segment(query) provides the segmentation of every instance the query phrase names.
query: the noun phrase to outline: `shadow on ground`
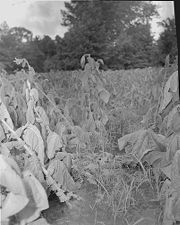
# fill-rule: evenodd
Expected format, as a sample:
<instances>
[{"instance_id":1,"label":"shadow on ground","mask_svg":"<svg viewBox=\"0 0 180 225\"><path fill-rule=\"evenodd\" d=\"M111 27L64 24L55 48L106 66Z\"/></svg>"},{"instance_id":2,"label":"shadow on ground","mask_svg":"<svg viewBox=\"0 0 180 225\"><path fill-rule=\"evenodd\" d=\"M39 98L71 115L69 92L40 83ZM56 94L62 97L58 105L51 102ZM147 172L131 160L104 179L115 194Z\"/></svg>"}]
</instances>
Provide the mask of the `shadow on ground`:
<instances>
[{"instance_id":1,"label":"shadow on ground","mask_svg":"<svg viewBox=\"0 0 180 225\"><path fill-rule=\"evenodd\" d=\"M96 198L95 194L97 191L93 185L85 185L79 190L77 194L82 197L82 201L71 200L72 207L70 209L65 203L59 203L58 199L55 195L51 195L49 201L50 199L50 208L43 212L43 216L47 221L49 223L53 225L133 225L136 221L140 221L136 224L141 225L155 225L156 223L157 214L159 210L159 204L155 202L154 203L147 201L153 198L152 193L148 192L147 194L147 187L141 188L145 192L143 196L146 196L146 199L139 194L137 197L137 205L128 210L126 217L127 220L122 219L122 217L117 217L115 222L111 210L106 207L103 204L99 205L95 205Z\"/></svg>"}]
</instances>

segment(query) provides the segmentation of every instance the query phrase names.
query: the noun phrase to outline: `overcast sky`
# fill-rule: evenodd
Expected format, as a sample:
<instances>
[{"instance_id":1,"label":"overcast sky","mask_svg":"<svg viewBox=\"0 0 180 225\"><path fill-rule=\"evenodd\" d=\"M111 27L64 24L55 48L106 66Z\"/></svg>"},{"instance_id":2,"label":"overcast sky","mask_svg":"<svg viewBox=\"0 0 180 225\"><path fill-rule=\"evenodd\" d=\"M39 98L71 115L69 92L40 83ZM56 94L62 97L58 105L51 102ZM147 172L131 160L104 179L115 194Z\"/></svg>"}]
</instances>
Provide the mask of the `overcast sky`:
<instances>
[{"instance_id":1,"label":"overcast sky","mask_svg":"<svg viewBox=\"0 0 180 225\"><path fill-rule=\"evenodd\" d=\"M32 31L34 36L37 35L43 36L44 35L50 35L53 39L56 35L60 35L62 38L67 29L60 25L62 17L60 11L62 9L64 9L64 1L54 1L48 0L50 1L24 0L0 0L0 23L6 21L10 27L17 26L21 26L26 28ZM152 22L152 31L155 35L156 39L161 31L161 29L157 25L157 21L171 17L174 15L173 1L152 1L159 6L158 12L159 11L160 19L154 18Z\"/></svg>"}]
</instances>

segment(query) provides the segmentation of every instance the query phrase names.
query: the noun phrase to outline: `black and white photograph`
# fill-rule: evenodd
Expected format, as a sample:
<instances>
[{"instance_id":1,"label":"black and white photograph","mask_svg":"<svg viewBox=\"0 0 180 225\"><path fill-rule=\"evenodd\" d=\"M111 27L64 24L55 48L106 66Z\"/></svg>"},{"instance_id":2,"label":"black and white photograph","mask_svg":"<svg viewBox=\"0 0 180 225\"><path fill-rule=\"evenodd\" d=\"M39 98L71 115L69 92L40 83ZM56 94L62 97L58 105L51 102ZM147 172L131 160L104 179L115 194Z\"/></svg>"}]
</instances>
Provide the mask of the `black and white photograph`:
<instances>
[{"instance_id":1,"label":"black and white photograph","mask_svg":"<svg viewBox=\"0 0 180 225\"><path fill-rule=\"evenodd\" d=\"M5 225L180 225L180 104L178 62L178 47L179 29L177 1L139 1L83 0L46 1L42 0L0 0L0 224Z\"/></svg>"}]
</instances>

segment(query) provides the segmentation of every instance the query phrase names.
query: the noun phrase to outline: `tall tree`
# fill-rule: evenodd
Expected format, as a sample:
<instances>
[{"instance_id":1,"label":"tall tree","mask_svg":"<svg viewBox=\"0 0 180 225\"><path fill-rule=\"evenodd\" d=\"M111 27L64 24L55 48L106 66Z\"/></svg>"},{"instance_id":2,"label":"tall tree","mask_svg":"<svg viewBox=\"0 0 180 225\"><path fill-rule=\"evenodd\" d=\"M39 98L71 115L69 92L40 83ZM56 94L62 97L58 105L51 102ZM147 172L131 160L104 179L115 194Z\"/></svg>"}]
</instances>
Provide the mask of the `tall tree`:
<instances>
[{"instance_id":1,"label":"tall tree","mask_svg":"<svg viewBox=\"0 0 180 225\"><path fill-rule=\"evenodd\" d=\"M109 60L113 58L112 52L113 53L116 46L117 39L125 33L132 27L137 27L136 23L141 24L148 24L149 21L157 12L154 5L152 5L150 1L108 1L96 0L86 1L82 1L72 0L71 2L65 3L66 10L62 11L63 17L62 25L69 27L68 31L64 37L64 43L61 56L68 66L67 65L66 69L73 69L77 68L79 58L85 53L89 53L96 57L105 59L105 62L111 66L111 60ZM114 45L113 49L109 47ZM131 36L128 34L129 38ZM122 46L119 47L122 49Z\"/></svg>"},{"instance_id":2,"label":"tall tree","mask_svg":"<svg viewBox=\"0 0 180 225\"><path fill-rule=\"evenodd\" d=\"M9 28L8 34L13 37L15 41L20 43L25 42L23 43L28 42L32 41L33 37L33 36L32 32L23 27L14 27L10 29Z\"/></svg>"},{"instance_id":3,"label":"tall tree","mask_svg":"<svg viewBox=\"0 0 180 225\"><path fill-rule=\"evenodd\" d=\"M164 29L164 30L160 35L159 40L158 38L157 44L159 52L159 63L163 64L165 58L169 53L171 61L173 61L176 56L178 55L177 40L176 29L175 18L169 19L171 18L168 18L160 23L160 27L161 25Z\"/></svg>"},{"instance_id":4,"label":"tall tree","mask_svg":"<svg viewBox=\"0 0 180 225\"><path fill-rule=\"evenodd\" d=\"M117 37L117 38L109 48L109 52L108 61L109 67L112 69L125 69L147 67L153 64L153 59L152 50L154 46L153 41L153 36L151 35L149 22L146 23L148 24L143 24L136 22L136 23L132 25L124 32Z\"/></svg>"},{"instance_id":5,"label":"tall tree","mask_svg":"<svg viewBox=\"0 0 180 225\"><path fill-rule=\"evenodd\" d=\"M45 58L44 53L40 50L38 45L37 43L37 39L33 40L33 36L32 32L22 27L16 27L10 28L5 23L1 26L0 51L0 62L4 65L6 70L12 72L16 67L15 63L13 63L15 57L20 58L26 58L35 69L38 73L43 71L43 65Z\"/></svg>"}]
</instances>

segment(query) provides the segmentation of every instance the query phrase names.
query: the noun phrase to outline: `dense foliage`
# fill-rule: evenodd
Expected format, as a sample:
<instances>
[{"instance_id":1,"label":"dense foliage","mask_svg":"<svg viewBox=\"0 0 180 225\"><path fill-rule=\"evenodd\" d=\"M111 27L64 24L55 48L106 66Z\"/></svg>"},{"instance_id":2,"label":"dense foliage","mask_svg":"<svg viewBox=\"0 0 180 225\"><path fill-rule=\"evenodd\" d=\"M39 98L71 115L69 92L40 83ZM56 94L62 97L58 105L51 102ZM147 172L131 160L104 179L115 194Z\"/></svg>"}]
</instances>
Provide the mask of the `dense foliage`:
<instances>
[{"instance_id":1,"label":"dense foliage","mask_svg":"<svg viewBox=\"0 0 180 225\"><path fill-rule=\"evenodd\" d=\"M25 225L39 217L41 211L49 207L47 198L49 191L55 192L61 202L68 203L71 198L79 198L71 192L75 190L74 182L87 182L97 187L98 196L96 204L106 205L111 209L115 225L117 216L127 220L127 212L133 205L137 205L137 194L142 192L141 188L145 183L153 192L153 198L162 205L162 211L157 219L159 224L168 225L179 219L179 156L179 105L177 65L169 65L169 57L166 58L166 67L161 69L152 68L121 71L111 71L103 72L99 70L100 64L104 64L102 60L96 61L88 53L81 58L82 71L37 74L25 59L15 61L18 65L24 68L14 74L8 75L2 68L0 92L1 102L0 108L1 166L3 170L1 182L1 194L3 198L2 209L4 213L2 219L12 219L12 215L16 215L16 220ZM14 207L11 203L21 197L23 204ZM17 181L13 189L10 181L10 177L16 177ZM69 160L65 160L67 154L73 158L72 165ZM70 167L68 165L72 166L71 174L68 172ZM29 213L30 207L33 213Z\"/></svg>"},{"instance_id":2,"label":"dense foliage","mask_svg":"<svg viewBox=\"0 0 180 225\"><path fill-rule=\"evenodd\" d=\"M152 38L150 22L153 16L157 15L156 7L149 1L128 1L110 2L97 0L99 1L74 1L65 3L66 9L62 12L63 18L62 25L69 27L63 38L57 35L54 40L47 35L43 37L34 37L31 31L21 27L17 27L9 28L6 23L2 24L0 28L0 60L5 66L7 71L12 71L17 68L13 61L14 57L26 58L37 72L46 72L52 70L72 70L80 68L78 60L84 53L90 53L95 59L103 58L105 64L104 69L110 68L114 70L119 69L142 68L153 66L164 65L164 59L167 54L170 54L170 58L174 59L177 54L177 44L175 19L168 19L160 24L164 29L157 42Z\"/></svg>"}]
</instances>

